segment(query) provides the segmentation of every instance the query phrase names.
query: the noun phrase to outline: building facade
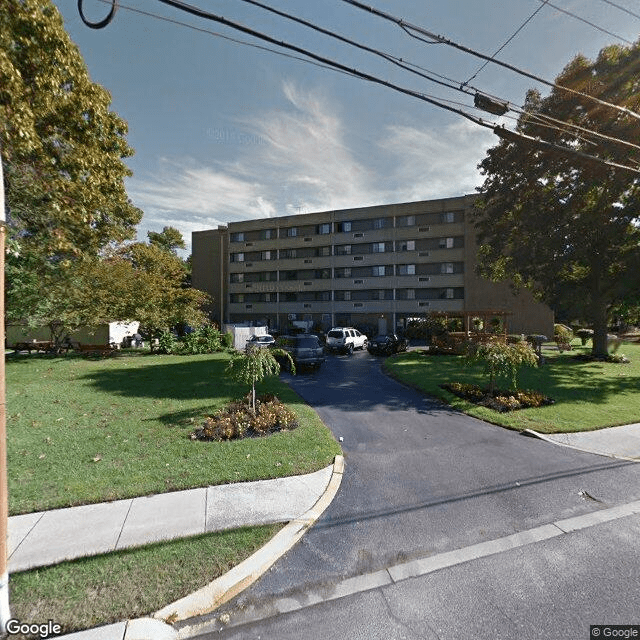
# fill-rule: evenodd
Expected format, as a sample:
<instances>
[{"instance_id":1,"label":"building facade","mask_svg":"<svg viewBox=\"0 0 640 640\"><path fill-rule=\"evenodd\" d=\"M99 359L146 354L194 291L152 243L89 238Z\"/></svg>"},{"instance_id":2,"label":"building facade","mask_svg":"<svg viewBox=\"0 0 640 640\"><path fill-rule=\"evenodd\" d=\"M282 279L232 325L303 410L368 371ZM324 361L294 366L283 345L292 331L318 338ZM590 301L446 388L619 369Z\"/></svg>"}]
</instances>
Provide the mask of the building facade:
<instances>
[{"instance_id":1,"label":"building facade","mask_svg":"<svg viewBox=\"0 0 640 640\"><path fill-rule=\"evenodd\" d=\"M477 245L471 215L475 195L461 197L322 212L231 223L226 227L193 233L192 262L194 287L208 292L212 297L211 318L218 323L243 323L264 324L273 330L285 331L292 323L304 321L322 329L338 326L357 326L371 332L401 331L411 318L423 317L432 312L507 311L509 332L553 334L553 314L548 307L535 301L528 292L514 294L508 284L490 282L475 275Z\"/></svg>"}]
</instances>

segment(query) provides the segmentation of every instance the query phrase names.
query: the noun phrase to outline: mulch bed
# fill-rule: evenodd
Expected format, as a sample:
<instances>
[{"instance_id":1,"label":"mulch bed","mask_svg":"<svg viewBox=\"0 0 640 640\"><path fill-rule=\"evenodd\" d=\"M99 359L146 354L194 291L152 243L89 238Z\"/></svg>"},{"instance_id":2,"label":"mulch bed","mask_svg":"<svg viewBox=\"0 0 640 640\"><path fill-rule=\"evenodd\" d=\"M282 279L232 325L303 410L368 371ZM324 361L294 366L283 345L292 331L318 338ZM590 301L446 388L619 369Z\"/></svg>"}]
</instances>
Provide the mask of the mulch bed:
<instances>
[{"instance_id":1,"label":"mulch bed","mask_svg":"<svg viewBox=\"0 0 640 640\"><path fill-rule=\"evenodd\" d=\"M458 397L465 399L479 406L484 406L499 412L505 412L534 407L544 406L554 404L554 400L536 391L526 390L512 390L494 389L492 394L488 388L482 388L476 385L461 383L444 383L440 387L451 392Z\"/></svg>"}]
</instances>

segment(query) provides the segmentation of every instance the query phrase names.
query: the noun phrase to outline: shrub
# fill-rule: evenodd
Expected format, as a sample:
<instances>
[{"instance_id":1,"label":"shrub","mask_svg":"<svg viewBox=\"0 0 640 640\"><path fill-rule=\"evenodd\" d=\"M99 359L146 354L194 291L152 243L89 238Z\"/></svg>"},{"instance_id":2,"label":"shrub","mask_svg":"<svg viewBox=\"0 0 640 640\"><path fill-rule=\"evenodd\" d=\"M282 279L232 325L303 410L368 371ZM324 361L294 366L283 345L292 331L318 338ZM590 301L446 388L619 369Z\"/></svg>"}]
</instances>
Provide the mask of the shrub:
<instances>
[{"instance_id":1,"label":"shrub","mask_svg":"<svg viewBox=\"0 0 640 640\"><path fill-rule=\"evenodd\" d=\"M536 391L524 390L509 391L484 389L472 384L458 383L450 383L440 385L457 396L479 405L501 412L512 411L532 407L538 407L553 404L553 400Z\"/></svg>"},{"instance_id":2,"label":"shrub","mask_svg":"<svg viewBox=\"0 0 640 640\"><path fill-rule=\"evenodd\" d=\"M517 389L517 373L524 366L530 366L534 367L538 365L538 359L530 344L526 342L520 342L512 344L493 339L485 343L468 345L466 357L468 363L474 363L478 362L483 365L485 374L489 375L489 389L492 393L495 386L496 378L505 378L511 382L513 389Z\"/></svg>"},{"instance_id":3,"label":"shrub","mask_svg":"<svg viewBox=\"0 0 640 640\"><path fill-rule=\"evenodd\" d=\"M592 339L594 333L592 329L588 329L582 328L584 329L579 329L574 333L580 338L582 346L585 346L588 340Z\"/></svg>"},{"instance_id":4,"label":"shrub","mask_svg":"<svg viewBox=\"0 0 640 640\"><path fill-rule=\"evenodd\" d=\"M214 353L222 350L222 341L220 331L214 326L203 326L185 335L182 339L180 347L181 353L191 355Z\"/></svg>"},{"instance_id":5,"label":"shrub","mask_svg":"<svg viewBox=\"0 0 640 640\"><path fill-rule=\"evenodd\" d=\"M255 411L251 405L251 393L241 401L232 403L225 409L211 417L207 417L201 428L194 431L190 437L194 439L209 441L220 441L237 439L245 437L257 437L284 430L291 430L297 428L298 424L295 414L279 401L277 397L270 394L256 398Z\"/></svg>"},{"instance_id":6,"label":"shrub","mask_svg":"<svg viewBox=\"0 0 640 640\"><path fill-rule=\"evenodd\" d=\"M224 349L231 349L233 346L233 335L230 331L226 333L221 335L221 339L222 345Z\"/></svg>"},{"instance_id":7,"label":"shrub","mask_svg":"<svg viewBox=\"0 0 640 640\"><path fill-rule=\"evenodd\" d=\"M158 341L157 352L163 354L169 354L173 353L176 347L176 340L173 334L169 331L165 331L159 336Z\"/></svg>"}]
</instances>

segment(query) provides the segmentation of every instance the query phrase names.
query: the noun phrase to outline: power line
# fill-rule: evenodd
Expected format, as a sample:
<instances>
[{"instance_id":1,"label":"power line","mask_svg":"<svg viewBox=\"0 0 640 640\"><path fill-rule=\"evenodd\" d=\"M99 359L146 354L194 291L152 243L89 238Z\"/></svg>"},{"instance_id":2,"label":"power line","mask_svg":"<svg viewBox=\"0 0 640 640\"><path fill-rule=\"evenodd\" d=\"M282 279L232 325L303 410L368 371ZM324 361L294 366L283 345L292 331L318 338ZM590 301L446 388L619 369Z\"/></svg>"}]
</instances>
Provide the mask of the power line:
<instances>
[{"instance_id":1,"label":"power line","mask_svg":"<svg viewBox=\"0 0 640 640\"><path fill-rule=\"evenodd\" d=\"M534 11L518 28L494 53L491 57L493 61L497 55L508 45L529 22L538 14L547 3L548 0L542 0L543 4ZM465 83L466 85L479 75L489 63L491 61L487 60L480 67Z\"/></svg>"},{"instance_id":2,"label":"power line","mask_svg":"<svg viewBox=\"0 0 640 640\"><path fill-rule=\"evenodd\" d=\"M540 0L546 5L555 9L560 12L586 24L601 32L616 38L624 43L631 45L635 44L624 37L609 31L590 21L568 10L562 8L546 0Z\"/></svg>"},{"instance_id":3,"label":"power line","mask_svg":"<svg viewBox=\"0 0 640 640\"><path fill-rule=\"evenodd\" d=\"M240 0L240 1L262 9L350 45L378 56L407 71L440 85L471 95L475 92L481 94L480 98L485 97L503 102L505 113L509 103L469 85L469 81L461 83L445 76L439 75L402 59L350 39L296 16L271 7L256 0ZM554 122L562 125L563 129L555 127L558 131L566 131L566 127L571 127L584 133L589 133L597 137L622 144L640 150L640 146L593 131L588 130L579 126L548 117L548 122ZM548 0L542 0L543 4L534 12L524 22L516 31L494 55L494 56L516 36L519 32L544 6ZM443 102L459 105L466 107L467 105L440 98ZM518 113L525 113L524 109L511 107ZM475 76L487 65L488 61L477 71ZM430 75L418 72L414 69L425 71ZM432 78L436 74L442 81ZM544 114L538 114L540 119L545 118ZM548 128L554 128L553 125L547 124Z\"/></svg>"},{"instance_id":4,"label":"power line","mask_svg":"<svg viewBox=\"0 0 640 640\"><path fill-rule=\"evenodd\" d=\"M399 26L406 32L416 32L434 40L508 69L550 87L565 91L588 99L636 118L640 120L640 115L624 107L607 102L593 96L547 80L527 71L510 64L491 57L429 31L420 26L414 25L402 19L364 4L356 0L341 0L346 3L373 14Z\"/></svg>"},{"instance_id":5,"label":"power line","mask_svg":"<svg viewBox=\"0 0 640 640\"><path fill-rule=\"evenodd\" d=\"M640 14L635 13L632 11L610 0L600 0L603 2L610 5L615 7L624 12L632 16L640 19Z\"/></svg>"},{"instance_id":6,"label":"power line","mask_svg":"<svg viewBox=\"0 0 640 640\"><path fill-rule=\"evenodd\" d=\"M440 100L427 95L395 84L372 75L344 65L340 63L297 46L283 41L279 41L272 37L240 24L177 0L157 0L163 3L196 16L219 23L275 45L300 53L333 69L345 72L353 76L397 91L459 115L479 125L490 129L500 137L513 141L518 139L532 143L538 142L540 146L570 154L609 166L624 169L636 173L640 173L639 169L615 163L556 144L521 134L480 118L460 109L449 106ZM100 29L110 23L114 13L112 9L107 20L101 21ZM117 4L118 0L110 0L112 7ZM84 0L78 0L79 10ZM82 21L87 22L84 16L81 11Z\"/></svg>"}]
</instances>

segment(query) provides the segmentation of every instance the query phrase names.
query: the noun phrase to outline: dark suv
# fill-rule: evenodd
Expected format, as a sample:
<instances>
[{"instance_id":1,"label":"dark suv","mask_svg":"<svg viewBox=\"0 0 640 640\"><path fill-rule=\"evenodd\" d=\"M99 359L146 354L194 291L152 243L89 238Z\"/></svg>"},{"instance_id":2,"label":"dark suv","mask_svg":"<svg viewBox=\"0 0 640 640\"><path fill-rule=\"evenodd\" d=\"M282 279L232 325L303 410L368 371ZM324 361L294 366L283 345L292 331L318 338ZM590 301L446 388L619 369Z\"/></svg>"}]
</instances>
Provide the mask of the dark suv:
<instances>
[{"instance_id":1,"label":"dark suv","mask_svg":"<svg viewBox=\"0 0 640 640\"><path fill-rule=\"evenodd\" d=\"M319 340L318 336L311 334L301 334L290 336L282 336L277 339L275 347L286 350L290 354L297 370L306 367L318 369L325 360L324 350ZM290 363L288 359L276 355L276 358L283 369L290 370Z\"/></svg>"}]
</instances>

